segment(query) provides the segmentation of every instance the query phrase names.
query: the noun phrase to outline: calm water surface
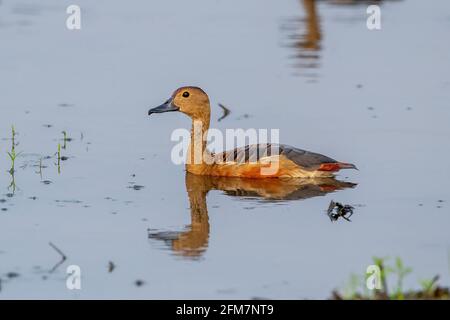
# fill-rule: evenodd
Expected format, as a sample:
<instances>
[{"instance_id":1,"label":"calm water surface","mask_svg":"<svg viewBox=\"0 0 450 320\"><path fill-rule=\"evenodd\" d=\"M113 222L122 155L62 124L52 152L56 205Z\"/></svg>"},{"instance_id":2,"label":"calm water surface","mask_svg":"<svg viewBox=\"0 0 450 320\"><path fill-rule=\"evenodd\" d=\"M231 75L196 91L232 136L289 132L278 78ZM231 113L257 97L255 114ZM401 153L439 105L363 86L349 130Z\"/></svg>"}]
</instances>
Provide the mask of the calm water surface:
<instances>
[{"instance_id":1,"label":"calm water surface","mask_svg":"<svg viewBox=\"0 0 450 320\"><path fill-rule=\"evenodd\" d=\"M365 23L367 3L349 4L327 1L179 1L151 3L147 1L77 1L82 9L82 31L68 31L65 27L67 1L21 1L3 0L0 4L0 289L0 298L328 298L332 290L346 285L351 273L363 273L374 256L400 256L414 271L404 286L417 289L418 280L440 274L442 285L450 285L450 198L449 189L450 169L448 141L450 136L450 2L443 0L429 2L414 0L382 2L382 31L368 31ZM147 118L147 109L163 102L175 88L185 84L202 86L211 96L214 128L279 128L282 142L357 164L359 171L345 172L338 176L340 182L326 181L319 185L265 185L261 182L200 178L188 175L170 160L172 130L191 126L187 117L177 113ZM331 200L356 207L350 220L331 221L326 212ZM82 270L82 290L66 290L66 267L77 264ZM10 174L11 126L17 131L15 173ZM218 122L222 112L217 103L227 105L232 114ZM68 258L60 263L61 255L48 244L55 244ZM56 162L59 143L64 161Z\"/></svg>"}]
</instances>

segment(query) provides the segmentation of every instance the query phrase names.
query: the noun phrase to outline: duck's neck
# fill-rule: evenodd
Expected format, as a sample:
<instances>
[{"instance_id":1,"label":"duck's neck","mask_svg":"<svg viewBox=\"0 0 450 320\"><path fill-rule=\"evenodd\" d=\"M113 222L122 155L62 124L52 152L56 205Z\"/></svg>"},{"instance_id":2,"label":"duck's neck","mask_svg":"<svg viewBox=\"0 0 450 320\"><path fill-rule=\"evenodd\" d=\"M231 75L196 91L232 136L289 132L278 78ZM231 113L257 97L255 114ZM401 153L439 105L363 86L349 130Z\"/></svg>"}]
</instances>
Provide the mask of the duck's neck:
<instances>
[{"instance_id":1,"label":"duck's neck","mask_svg":"<svg viewBox=\"0 0 450 320\"><path fill-rule=\"evenodd\" d=\"M206 144L207 134L210 124L210 114L204 114L204 115L196 117L192 119L191 137L187 157L188 157L186 166L189 172L199 171L202 167L207 166L204 157L208 155L208 151L206 149Z\"/></svg>"},{"instance_id":2,"label":"duck's neck","mask_svg":"<svg viewBox=\"0 0 450 320\"><path fill-rule=\"evenodd\" d=\"M211 188L209 180L204 177L196 175L186 174L186 188L188 195L190 204L191 216L191 224L186 232L181 233L177 239L173 241L172 245L174 250L181 253L186 256L199 256L207 249L210 229L206 197L208 192Z\"/></svg>"}]
</instances>

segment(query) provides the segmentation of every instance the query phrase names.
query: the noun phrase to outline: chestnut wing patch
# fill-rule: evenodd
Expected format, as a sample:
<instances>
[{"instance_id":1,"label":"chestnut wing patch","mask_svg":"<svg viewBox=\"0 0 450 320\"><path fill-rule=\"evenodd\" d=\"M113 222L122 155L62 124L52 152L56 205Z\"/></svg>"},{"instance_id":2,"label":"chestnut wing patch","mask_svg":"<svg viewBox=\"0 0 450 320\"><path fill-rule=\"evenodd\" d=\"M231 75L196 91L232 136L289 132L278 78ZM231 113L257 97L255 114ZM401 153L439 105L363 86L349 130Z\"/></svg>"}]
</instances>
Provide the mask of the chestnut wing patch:
<instances>
[{"instance_id":1,"label":"chestnut wing patch","mask_svg":"<svg viewBox=\"0 0 450 320\"><path fill-rule=\"evenodd\" d=\"M311 152L286 145L269 144L258 144L248 145L244 147L239 147L232 150L226 151L215 155L216 159L220 160L224 163L230 162L233 163L250 163L259 161L263 158L278 154L284 156L302 168L311 170L318 169L323 165L327 164L328 166L323 167L324 169L338 167L338 163L336 160L320 154Z\"/></svg>"}]
</instances>

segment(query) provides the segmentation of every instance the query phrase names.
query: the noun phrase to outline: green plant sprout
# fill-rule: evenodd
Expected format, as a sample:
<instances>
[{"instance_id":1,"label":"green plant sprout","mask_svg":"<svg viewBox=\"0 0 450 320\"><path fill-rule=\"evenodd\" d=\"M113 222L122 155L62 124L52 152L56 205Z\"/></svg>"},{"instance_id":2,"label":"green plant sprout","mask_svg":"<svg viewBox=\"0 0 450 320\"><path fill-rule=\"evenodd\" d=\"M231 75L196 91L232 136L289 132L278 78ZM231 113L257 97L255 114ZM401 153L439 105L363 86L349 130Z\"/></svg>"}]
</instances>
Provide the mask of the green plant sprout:
<instances>
[{"instance_id":1,"label":"green plant sprout","mask_svg":"<svg viewBox=\"0 0 450 320\"><path fill-rule=\"evenodd\" d=\"M431 279L424 279L419 281L422 288L425 293L429 295L434 291L437 285L437 280L438 282L439 278L440 277L436 276Z\"/></svg>"},{"instance_id":2,"label":"green plant sprout","mask_svg":"<svg viewBox=\"0 0 450 320\"><path fill-rule=\"evenodd\" d=\"M394 295L398 300L402 300L404 299L403 288L403 281L406 276L412 272L412 268L406 267L404 265L402 261L399 257L397 257L393 271L397 276L397 287L395 291Z\"/></svg>"},{"instance_id":3,"label":"green plant sprout","mask_svg":"<svg viewBox=\"0 0 450 320\"><path fill-rule=\"evenodd\" d=\"M412 268L406 267L398 256L396 259L393 267L385 265L388 258L373 257L374 264L381 270L379 275L382 287L380 290L369 291L366 284L368 278L368 274L364 277L366 281L361 285L362 291L358 291L359 277L353 273L350 277L349 285L344 288L342 294L337 291L333 291L333 299L390 299L394 300L415 299L450 299L450 288L446 287L440 287L438 284L439 276L436 276L431 279L421 280L420 282L421 290L416 291L410 290L406 291L403 287L404 278L412 272ZM396 287L392 294L388 294L387 279L390 274L396 275Z\"/></svg>"},{"instance_id":4,"label":"green plant sprout","mask_svg":"<svg viewBox=\"0 0 450 320\"><path fill-rule=\"evenodd\" d=\"M12 134L12 139L11 137L12 143L12 149L15 149L15 139L16 133L14 125L11 126Z\"/></svg>"},{"instance_id":5,"label":"green plant sprout","mask_svg":"<svg viewBox=\"0 0 450 320\"><path fill-rule=\"evenodd\" d=\"M357 296L358 290L358 289L361 285L361 278L358 274L352 273L348 282L345 288L344 287L343 295L344 299L353 299Z\"/></svg>"},{"instance_id":6,"label":"green plant sprout","mask_svg":"<svg viewBox=\"0 0 450 320\"><path fill-rule=\"evenodd\" d=\"M11 162L11 166L9 170L9 173L12 174L15 172L15 162L17 158L19 155L20 154L16 153L15 149L12 149L11 152L7 152L8 156L9 155Z\"/></svg>"},{"instance_id":7,"label":"green plant sprout","mask_svg":"<svg viewBox=\"0 0 450 320\"><path fill-rule=\"evenodd\" d=\"M15 165L16 159L20 156L21 152L17 153L15 148L16 146L16 137L17 133L16 133L14 125L12 125L11 130L11 136L12 134L11 140L12 142L11 147L11 151L7 152L11 162L11 166L8 172L11 176L11 182L9 187L7 188L12 189L12 193L14 194L16 189L15 176Z\"/></svg>"},{"instance_id":8,"label":"green plant sprout","mask_svg":"<svg viewBox=\"0 0 450 320\"><path fill-rule=\"evenodd\" d=\"M389 295L387 281L387 276L394 270L390 267L385 265L385 261L389 259L388 257L372 257L374 264L378 266L380 270L380 277L382 288L381 294L386 297L390 296Z\"/></svg>"}]
</instances>

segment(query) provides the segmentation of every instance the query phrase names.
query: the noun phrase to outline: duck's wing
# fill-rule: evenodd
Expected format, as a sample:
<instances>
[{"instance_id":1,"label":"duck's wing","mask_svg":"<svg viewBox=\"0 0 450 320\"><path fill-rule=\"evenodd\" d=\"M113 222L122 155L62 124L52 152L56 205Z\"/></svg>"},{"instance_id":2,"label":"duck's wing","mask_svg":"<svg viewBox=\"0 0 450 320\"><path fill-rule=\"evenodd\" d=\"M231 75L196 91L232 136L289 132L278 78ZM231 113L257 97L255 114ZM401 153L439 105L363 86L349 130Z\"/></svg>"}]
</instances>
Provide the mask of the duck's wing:
<instances>
[{"instance_id":1,"label":"duck's wing","mask_svg":"<svg viewBox=\"0 0 450 320\"><path fill-rule=\"evenodd\" d=\"M255 144L237 148L216 154L213 156L225 163L243 163L256 162L266 157L277 156L275 155L283 156L290 160L300 167L307 170L334 171L347 168L356 168L353 164L343 163L329 157L316 153L304 150L287 145L281 144Z\"/></svg>"},{"instance_id":2,"label":"duck's wing","mask_svg":"<svg viewBox=\"0 0 450 320\"><path fill-rule=\"evenodd\" d=\"M303 168L308 170L329 171L337 171L341 169L357 169L356 166L350 163L346 163L340 162L332 158L325 156L321 154L308 151L286 145L280 145L280 154L292 161L299 166Z\"/></svg>"},{"instance_id":3,"label":"duck's wing","mask_svg":"<svg viewBox=\"0 0 450 320\"><path fill-rule=\"evenodd\" d=\"M271 144L253 144L251 145L247 145L243 147L240 147L215 154L213 156L218 163L223 163L244 164L248 163L257 162L266 157L270 157L272 154L276 155L278 151L275 149L277 145Z\"/></svg>"},{"instance_id":4,"label":"duck's wing","mask_svg":"<svg viewBox=\"0 0 450 320\"><path fill-rule=\"evenodd\" d=\"M316 153L286 145L280 145L280 154L292 161L299 166L305 169L317 169L321 165L327 163L338 163L335 159Z\"/></svg>"}]
</instances>

